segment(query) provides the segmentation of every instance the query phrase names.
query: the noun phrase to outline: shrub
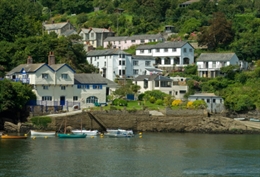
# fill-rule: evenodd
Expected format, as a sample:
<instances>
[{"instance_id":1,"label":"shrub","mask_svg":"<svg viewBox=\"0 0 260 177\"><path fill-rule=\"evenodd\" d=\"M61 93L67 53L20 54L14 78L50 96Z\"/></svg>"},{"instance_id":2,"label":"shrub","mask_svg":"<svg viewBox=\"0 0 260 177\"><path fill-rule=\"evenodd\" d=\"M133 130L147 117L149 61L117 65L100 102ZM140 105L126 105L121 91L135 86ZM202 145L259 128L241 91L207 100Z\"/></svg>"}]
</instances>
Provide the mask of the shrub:
<instances>
[{"instance_id":1,"label":"shrub","mask_svg":"<svg viewBox=\"0 0 260 177\"><path fill-rule=\"evenodd\" d=\"M207 105L205 101L203 100L198 100L194 101L192 105L196 108L201 108L202 109L207 108Z\"/></svg>"},{"instance_id":2,"label":"shrub","mask_svg":"<svg viewBox=\"0 0 260 177\"><path fill-rule=\"evenodd\" d=\"M150 103L154 104L156 100L155 97L151 96L149 100L150 102Z\"/></svg>"},{"instance_id":3,"label":"shrub","mask_svg":"<svg viewBox=\"0 0 260 177\"><path fill-rule=\"evenodd\" d=\"M115 106L119 105L119 99L115 99L112 101L112 105L116 105Z\"/></svg>"},{"instance_id":4,"label":"shrub","mask_svg":"<svg viewBox=\"0 0 260 177\"><path fill-rule=\"evenodd\" d=\"M114 106L110 106L110 110L119 110Z\"/></svg>"},{"instance_id":5,"label":"shrub","mask_svg":"<svg viewBox=\"0 0 260 177\"><path fill-rule=\"evenodd\" d=\"M121 99L118 101L118 105L121 106L127 106L128 104L126 100Z\"/></svg>"},{"instance_id":6,"label":"shrub","mask_svg":"<svg viewBox=\"0 0 260 177\"><path fill-rule=\"evenodd\" d=\"M163 105L164 103L164 101L160 99L156 100L155 104L158 105Z\"/></svg>"},{"instance_id":7,"label":"shrub","mask_svg":"<svg viewBox=\"0 0 260 177\"><path fill-rule=\"evenodd\" d=\"M172 106L178 106L182 104L182 101L178 99L176 101L175 99L172 103Z\"/></svg>"},{"instance_id":8,"label":"shrub","mask_svg":"<svg viewBox=\"0 0 260 177\"><path fill-rule=\"evenodd\" d=\"M191 102L190 100L187 104L187 108L194 108L192 100Z\"/></svg>"},{"instance_id":9,"label":"shrub","mask_svg":"<svg viewBox=\"0 0 260 177\"><path fill-rule=\"evenodd\" d=\"M146 95L142 93L143 94L138 95L138 99L139 101L143 101L143 97Z\"/></svg>"},{"instance_id":10,"label":"shrub","mask_svg":"<svg viewBox=\"0 0 260 177\"><path fill-rule=\"evenodd\" d=\"M43 117L37 116L30 119L30 120L34 125L44 128L46 128L49 122L50 124L52 121L50 117Z\"/></svg>"}]
</instances>

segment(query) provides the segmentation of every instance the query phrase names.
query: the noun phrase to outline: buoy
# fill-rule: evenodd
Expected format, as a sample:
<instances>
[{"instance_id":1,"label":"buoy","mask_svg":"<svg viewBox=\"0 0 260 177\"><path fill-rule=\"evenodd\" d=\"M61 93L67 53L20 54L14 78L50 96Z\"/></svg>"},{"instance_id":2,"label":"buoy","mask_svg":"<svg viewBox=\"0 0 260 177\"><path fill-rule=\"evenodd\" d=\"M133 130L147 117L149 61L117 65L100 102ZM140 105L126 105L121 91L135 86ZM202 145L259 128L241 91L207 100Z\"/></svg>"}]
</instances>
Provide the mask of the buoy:
<instances>
[{"instance_id":1,"label":"buoy","mask_svg":"<svg viewBox=\"0 0 260 177\"><path fill-rule=\"evenodd\" d=\"M139 138L142 138L142 136L139 136Z\"/></svg>"},{"instance_id":2,"label":"buoy","mask_svg":"<svg viewBox=\"0 0 260 177\"><path fill-rule=\"evenodd\" d=\"M36 139L36 137L32 137L32 139Z\"/></svg>"},{"instance_id":3,"label":"buoy","mask_svg":"<svg viewBox=\"0 0 260 177\"><path fill-rule=\"evenodd\" d=\"M142 132L140 132L139 135L142 135Z\"/></svg>"},{"instance_id":4,"label":"buoy","mask_svg":"<svg viewBox=\"0 0 260 177\"><path fill-rule=\"evenodd\" d=\"M25 134L23 135L27 137L27 134Z\"/></svg>"},{"instance_id":5,"label":"buoy","mask_svg":"<svg viewBox=\"0 0 260 177\"><path fill-rule=\"evenodd\" d=\"M49 137L46 136L43 138L47 139Z\"/></svg>"}]
</instances>

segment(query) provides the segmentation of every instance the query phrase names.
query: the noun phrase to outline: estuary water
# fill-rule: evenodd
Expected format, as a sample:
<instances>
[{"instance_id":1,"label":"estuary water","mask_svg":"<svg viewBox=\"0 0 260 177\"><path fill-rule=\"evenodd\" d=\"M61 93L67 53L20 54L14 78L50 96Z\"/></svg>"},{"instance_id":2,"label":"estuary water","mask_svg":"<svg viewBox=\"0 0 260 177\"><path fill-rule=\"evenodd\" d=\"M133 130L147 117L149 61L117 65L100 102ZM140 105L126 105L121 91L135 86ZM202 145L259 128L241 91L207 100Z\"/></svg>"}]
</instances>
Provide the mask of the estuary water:
<instances>
[{"instance_id":1,"label":"estuary water","mask_svg":"<svg viewBox=\"0 0 260 177\"><path fill-rule=\"evenodd\" d=\"M141 138L138 134L132 138L89 137L82 139L61 139L54 137L45 139L39 137L22 140L0 139L0 177L78 177L82 176L93 177L242 177L260 177L260 135L244 135L189 134L167 133L143 133Z\"/></svg>"}]
</instances>

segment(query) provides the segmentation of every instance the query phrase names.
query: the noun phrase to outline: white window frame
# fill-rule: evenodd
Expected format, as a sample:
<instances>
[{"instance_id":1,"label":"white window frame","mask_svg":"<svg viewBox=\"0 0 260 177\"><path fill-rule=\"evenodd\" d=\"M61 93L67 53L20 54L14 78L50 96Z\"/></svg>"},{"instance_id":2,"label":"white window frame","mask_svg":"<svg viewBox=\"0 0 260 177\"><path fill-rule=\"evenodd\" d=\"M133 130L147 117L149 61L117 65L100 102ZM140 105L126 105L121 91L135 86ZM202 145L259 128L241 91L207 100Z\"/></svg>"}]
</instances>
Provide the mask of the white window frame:
<instances>
[{"instance_id":1,"label":"white window frame","mask_svg":"<svg viewBox=\"0 0 260 177\"><path fill-rule=\"evenodd\" d=\"M61 74L61 78L63 79L67 79L68 78L68 74Z\"/></svg>"},{"instance_id":2,"label":"white window frame","mask_svg":"<svg viewBox=\"0 0 260 177\"><path fill-rule=\"evenodd\" d=\"M66 86L61 86L61 90L66 90Z\"/></svg>"},{"instance_id":3,"label":"white window frame","mask_svg":"<svg viewBox=\"0 0 260 177\"><path fill-rule=\"evenodd\" d=\"M47 85L43 85L43 90L48 90L48 86Z\"/></svg>"},{"instance_id":4,"label":"white window frame","mask_svg":"<svg viewBox=\"0 0 260 177\"><path fill-rule=\"evenodd\" d=\"M42 78L44 79L48 79L48 74L46 73L42 73Z\"/></svg>"}]
</instances>

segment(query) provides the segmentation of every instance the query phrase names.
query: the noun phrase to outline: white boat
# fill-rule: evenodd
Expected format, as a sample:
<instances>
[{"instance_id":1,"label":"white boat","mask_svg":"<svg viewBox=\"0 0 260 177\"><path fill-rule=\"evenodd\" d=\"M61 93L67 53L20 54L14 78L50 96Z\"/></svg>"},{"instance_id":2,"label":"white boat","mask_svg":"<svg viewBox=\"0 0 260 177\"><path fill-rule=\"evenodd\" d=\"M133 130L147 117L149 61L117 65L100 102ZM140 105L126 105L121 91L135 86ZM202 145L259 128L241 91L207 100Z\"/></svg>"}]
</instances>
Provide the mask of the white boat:
<instances>
[{"instance_id":1,"label":"white boat","mask_svg":"<svg viewBox=\"0 0 260 177\"><path fill-rule=\"evenodd\" d=\"M234 120L242 121L246 120L246 118L234 118Z\"/></svg>"},{"instance_id":2,"label":"white boat","mask_svg":"<svg viewBox=\"0 0 260 177\"><path fill-rule=\"evenodd\" d=\"M33 136L55 136L56 134L56 132L54 131L40 131L32 130L30 132L32 137Z\"/></svg>"},{"instance_id":3,"label":"white boat","mask_svg":"<svg viewBox=\"0 0 260 177\"><path fill-rule=\"evenodd\" d=\"M98 130L79 130L78 129L70 131L75 134L86 134L88 136L97 136L98 134Z\"/></svg>"},{"instance_id":4,"label":"white boat","mask_svg":"<svg viewBox=\"0 0 260 177\"><path fill-rule=\"evenodd\" d=\"M248 119L252 122L260 122L260 119L252 118Z\"/></svg>"},{"instance_id":5,"label":"white boat","mask_svg":"<svg viewBox=\"0 0 260 177\"><path fill-rule=\"evenodd\" d=\"M116 129L107 129L107 133L103 134L110 137L133 137L134 135L133 131L132 130Z\"/></svg>"}]
</instances>

